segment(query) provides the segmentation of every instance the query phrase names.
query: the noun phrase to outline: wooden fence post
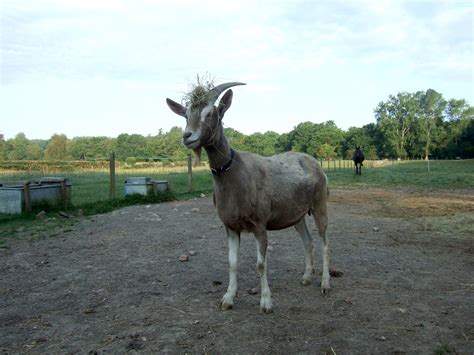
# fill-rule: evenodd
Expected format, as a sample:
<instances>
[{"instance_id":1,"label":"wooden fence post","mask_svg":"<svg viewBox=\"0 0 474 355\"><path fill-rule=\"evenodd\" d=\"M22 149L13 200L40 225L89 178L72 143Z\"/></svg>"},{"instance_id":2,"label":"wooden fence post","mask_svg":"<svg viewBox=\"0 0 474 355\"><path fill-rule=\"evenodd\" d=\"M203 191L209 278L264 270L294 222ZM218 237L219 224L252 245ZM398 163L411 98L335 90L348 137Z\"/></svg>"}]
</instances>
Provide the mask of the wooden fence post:
<instances>
[{"instance_id":1,"label":"wooden fence post","mask_svg":"<svg viewBox=\"0 0 474 355\"><path fill-rule=\"evenodd\" d=\"M188 161L187 159L188 165L187 163L188 169L188 192L192 192L193 191L192 178L192 156L190 153L188 156Z\"/></svg>"},{"instance_id":2,"label":"wooden fence post","mask_svg":"<svg viewBox=\"0 0 474 355\"><path fill-rule=\"evenodd\" d=\"M25 209L27 212L31 212L32 210L31 200L30 181L28 181L24 183L24 193Z\"/></svg>"},{"instance_id":3,"label":"wooden fence post","mask_svg":"<svg viewBox=\"0 0 474 355\"><path fill-rule=\"evenodd\" d=\"M116 185L115 166L115 152L112 152L111 156L110 157L110 198L112 199L116 198Z\"/></svg>"},{"instance_id":4,"label":"wooden fence post","mask_svg":"<svg viewBox=\"0 0 474 355\"><path fill-rule=\"evenodd\" d=\"M61 184L61 197L63 201L64 210L65 208L66 210L68 206L67 195L67 186L66 179L62 179Z\"/></svg>"}]
</instances>

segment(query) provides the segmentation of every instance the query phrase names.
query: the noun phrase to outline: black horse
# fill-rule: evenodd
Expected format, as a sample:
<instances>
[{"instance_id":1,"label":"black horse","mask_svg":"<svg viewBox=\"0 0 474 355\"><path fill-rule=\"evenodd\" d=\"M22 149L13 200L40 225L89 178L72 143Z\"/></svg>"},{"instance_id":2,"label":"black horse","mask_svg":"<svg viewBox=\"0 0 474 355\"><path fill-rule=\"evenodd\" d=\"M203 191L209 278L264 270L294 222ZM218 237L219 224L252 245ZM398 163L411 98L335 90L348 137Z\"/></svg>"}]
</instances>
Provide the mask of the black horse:
<instances>
[{"instance_id":1,"label":"black horse","mask_svg":"<svg viewBox=\"0 0 474 355\"><path fill-rule=\"evenodd\" d=\"M360 146L358 146L354 152L352 160L354 161L356 172L356 174L361 174L361 167L363 166L363 162L365 159L365 157L361 149L360 150Z\"/></svg>"}]
</instances>

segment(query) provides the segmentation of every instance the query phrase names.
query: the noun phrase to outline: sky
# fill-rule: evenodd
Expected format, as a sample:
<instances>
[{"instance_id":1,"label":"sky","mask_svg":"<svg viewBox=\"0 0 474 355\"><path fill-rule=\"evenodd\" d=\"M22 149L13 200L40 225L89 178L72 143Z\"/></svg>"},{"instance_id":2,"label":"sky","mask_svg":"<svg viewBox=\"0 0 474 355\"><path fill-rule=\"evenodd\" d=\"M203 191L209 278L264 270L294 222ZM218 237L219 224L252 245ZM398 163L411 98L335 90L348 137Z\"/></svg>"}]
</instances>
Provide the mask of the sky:
<instances>
[{"instance_id":1,"label":"sky","mask_svg":"<svg viewBox=\"0 0 474 355\"><path fill-rule=\"evenodd\" d=\"M23 131L29 139L48 139L54 134L66 134L68 138L83 136L116 136L122 133L156 135L161 128L165 133L173 126L184 127L185 119L171 112L164 101L168 97L179 102L199 75L212 79L215 84L231 81L243 82L248 85L235 87L232 106L226 113L224 124L247 134L266 131L289 132L300 122L309 121L317 123L333 120L339 128L359 127L375 122L374 110L378 103L400 92L414 92L431 88L441 93L446 98L464 99L474 105L473 62L473 1L394 1L372 0L335 1L263 0L224 1L202 0L0 0L0 132L8 139Z\"/></svg>"}]
</instances>

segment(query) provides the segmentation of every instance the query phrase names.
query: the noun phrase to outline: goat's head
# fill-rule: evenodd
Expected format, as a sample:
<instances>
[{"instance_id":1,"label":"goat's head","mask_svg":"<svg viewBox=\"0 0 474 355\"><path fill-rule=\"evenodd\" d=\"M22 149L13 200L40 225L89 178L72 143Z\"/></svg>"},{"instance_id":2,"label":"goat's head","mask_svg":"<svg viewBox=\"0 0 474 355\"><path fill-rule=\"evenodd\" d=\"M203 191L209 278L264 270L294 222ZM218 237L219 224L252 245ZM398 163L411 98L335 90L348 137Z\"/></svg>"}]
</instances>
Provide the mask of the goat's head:
<instances>
[{"instance_id":1,"label":"goat's head","mask_svg":"<svg viewBox=\"0 0 474 355\"><path fill-rule=\"evenodd\" d=\"M232 86L246 85L238 82L231 82L219 85L209 90L199 86L191 93L191 99L188 104L184 106L168 98L166 100L167 104L173 112L181 116L185 117L187 121L183 136L183 142L186 147L195 151L198 156L201 148L214 144L219 137L222 118L227 110L231 105L233 95L232 90L228 90L224 95L217 106L214 105L220 94Z\"/></svg>"}]
</instances>

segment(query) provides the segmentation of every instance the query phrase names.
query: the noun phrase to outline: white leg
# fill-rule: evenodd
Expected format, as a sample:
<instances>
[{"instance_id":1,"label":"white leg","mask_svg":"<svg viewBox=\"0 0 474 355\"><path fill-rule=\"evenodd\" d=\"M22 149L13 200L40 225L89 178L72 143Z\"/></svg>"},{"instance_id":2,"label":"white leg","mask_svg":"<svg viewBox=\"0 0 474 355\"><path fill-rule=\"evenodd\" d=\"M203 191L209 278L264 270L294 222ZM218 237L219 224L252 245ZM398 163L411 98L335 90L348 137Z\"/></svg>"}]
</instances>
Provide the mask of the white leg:
<instances>
[{"instance_id":1,"label":"white leg","mask_svg":"<svg viewBox=\"0 0 474 355\"><path fill-rule=\"evenodd\" d=\"M257 269L260 275L261 281L261 292L260 313L271 313L273 307L271 297L271 292L268 284L267 275L266 251L267 249L267 236L266 231L260 232L262 233L255 234L257 247Z\"/></svg>"},{"instance_id":2,"label":"white leg","mask_svg":"<svg viewBox=\"0 0 474 355\"><path fill-rule=\"evenodd\" d=\"M323 268L321 284L321 293L326 294L330 291L330 286L329 279L330 281L329 268L329 244L328 239L326 236L326 231L328 224L327 208L325 203L321 203L315 210L314 219L318 228L322 243L322 248Z\"/></svg>"},{"instance_id":3,"label":"white leg","mask_svg":"<svg viewBox=\"0 0 474 355\"><path fill-rule=\"evenodd\" d=\"M306 225L304 217L294 225L303 242L304 247L305 251L305 264L306 264L302 282L303 285L307 285L311 284L311 279L314 272L313 249L313 244L311 235Z\"/></svg>"},{"instance_id":4,"label":"white leg","mask_svg":"<svg viewBox=\"0 0 474 355\"><path fill-rule=\"evenodd\" d=\"M239 252L240 240L240 233L229 229L227 229L228 241L229 275L229 283L227 291L220 302L220 306L222 310L227 310L232 308L234 303L234 299L237 293L237 272Z\"/></svg>"}]
</instances>

